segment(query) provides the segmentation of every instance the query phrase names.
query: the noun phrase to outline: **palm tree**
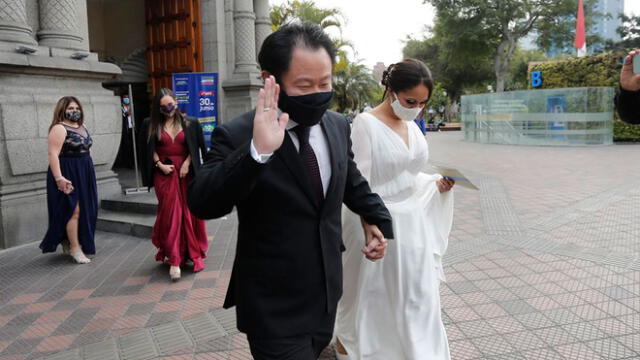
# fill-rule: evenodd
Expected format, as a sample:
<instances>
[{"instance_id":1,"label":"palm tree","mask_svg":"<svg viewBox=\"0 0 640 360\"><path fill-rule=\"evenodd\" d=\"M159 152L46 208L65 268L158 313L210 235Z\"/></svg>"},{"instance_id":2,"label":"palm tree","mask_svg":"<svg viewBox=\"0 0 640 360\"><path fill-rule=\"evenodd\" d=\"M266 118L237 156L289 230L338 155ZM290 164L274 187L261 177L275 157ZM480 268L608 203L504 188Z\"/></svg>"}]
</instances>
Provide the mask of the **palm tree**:
<instances>
[{"instance_id":1,"label":"palm tree","mask_svg":"<svg viewBox=\"0 0 640 360\"><path fill-rule=\"evenodd\" d=\"M344 17L341 11L335 8L327 8L329 9L318 8L313 1L304 1L300 2L296 12L297 18L303 21L307 21L318 24L324 29L326 29L333 26L341 30L344 21Z\"/></svg>"},{"instance_id":2,"label":"palm tree","mask_svg":"<svg viewBox=\"0 0 640 360\"><path fill-rule=\"evenodd\" d=\"M341 113L348 111L357 111L364 107L365 104L372 104L375 102L374 95L378 85L366 66L357 62L349 62L345 56L341 56L339 61L336 65L334 75L333 88L335 92L334 97L334 106L335 110Z\"/></svg>"},{"instance_id":3,"label":"palm tree","mask_svg":"<svg viewBox=\"0 0 640 360\"><path fill-rule=\"evenodd\" d=\"M340 10L336 8L319 8L313 0L289 0L286 4L271 7L270 17L273 31L277 30L283 25L292 21L308 21L320 25L324 30L333 26L341 30L344 20L344 16Z\"/></svg>"},{"instance_id":4,"label":"palm tree","mask_svg":"<svg viewBox=\"0 0 640 360\"><path fill-rule=\"evenodd\" d=\"M319 8L313 0L306 0L302 1L294 0L290 0L282 5L272 7L270 13L270 18L272 25L272 30L275 31L285 24L295 21L308 21L319 25L324 29L336 27L341 35L344 17L340 9L334 8ZM332 38L335 47L341 55L348 49L354 50L353 44L349 41L343 39L341 36L336 38Z\"/></svg>"},{"instance_id":5,"label":"palm tree","mask_svg":"<svg viewBox=\"0 0 640 360\"><path fill-rule=\"evenodd\" d=\"M276 31L283 25L289 21L289 19L293 17L293 11L292 7L287 4L282 4L284 5L272 6L270 10L270 15L271 27L272 31Z\"/></svg>"}]
</instances>

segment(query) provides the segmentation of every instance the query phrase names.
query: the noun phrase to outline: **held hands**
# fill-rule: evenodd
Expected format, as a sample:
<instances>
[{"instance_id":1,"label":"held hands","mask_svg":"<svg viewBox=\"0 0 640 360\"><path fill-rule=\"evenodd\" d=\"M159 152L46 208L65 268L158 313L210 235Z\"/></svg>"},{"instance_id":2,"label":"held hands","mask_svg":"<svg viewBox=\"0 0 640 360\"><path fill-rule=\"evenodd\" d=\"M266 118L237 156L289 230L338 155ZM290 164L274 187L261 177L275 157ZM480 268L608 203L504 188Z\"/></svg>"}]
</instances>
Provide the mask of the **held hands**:
<instances>
[{"instance_id":1,"label":"held hands","mask_svg":"<svg viewBox=\"0 0 640 360\"><path fill-rule=\"evenodd\" d=\"M450 191L454 185L455 184L455 180L450 179L446 178L442 178L436 182L436 184L440 193L444 193Z\"/></svg>"},{"instance_id":2,"label":"held hands","mask_svg":"<svg viewBox=\"0 0 640 360\"><path fill-rule=\"evenodd\" d=\"M361 221L365 236L365 247L361 250L367 259L371 261L375 261L384 257L388 243L379 229L376 225L371 225L367 223L361 217Z\"/></svg>"},{"instance_id":3,"label":"held hands","mask_svg":"<svg viewBox=\"0 0 640 360\"><path fill-rule=\"evenodd\" d=\"M260 90L256 106L256 111L254 119L253 136L253 143L256 149L259 154L270 154L277 150L283 143L285 131L289 118L289 114L283 113L279 116L277 108L280 90L280 86L275 81L274 76L269 76L265 81L264 88Z\"/></svg>"},{"instance_id":4,"label":"held hands","mask_svg":"<svg viewBox=\"0 0 640 360\"><path fill-rule=\"evenodd\" d=\"M63 177L59 177L61 178L56 179L56 183L58 190L62 191L65 195L67 195L71 193L74 189L72 185L71 181Z\"/></svg>"},{"instance_id":5,"label":"held hands","mask_svg":"<svg viewBox=\"0 0 640 360\"><path fill-rule=\"evenodd\" d=\"M640 74L633 74L633 58L636 56L640 56L640 50L635 50L630 52L628 56L626 57L621 71L620 78L620 84L623 89L629 91L640 91Z\"/></svg>"}]
</instances>

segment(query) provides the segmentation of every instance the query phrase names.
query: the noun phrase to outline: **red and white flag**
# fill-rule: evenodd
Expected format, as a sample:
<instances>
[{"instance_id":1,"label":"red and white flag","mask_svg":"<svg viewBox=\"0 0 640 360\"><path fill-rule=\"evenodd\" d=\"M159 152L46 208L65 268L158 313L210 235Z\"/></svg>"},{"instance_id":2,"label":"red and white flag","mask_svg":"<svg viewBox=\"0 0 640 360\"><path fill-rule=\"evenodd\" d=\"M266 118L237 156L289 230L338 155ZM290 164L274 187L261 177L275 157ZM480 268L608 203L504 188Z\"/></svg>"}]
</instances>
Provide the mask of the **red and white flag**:
<instances>
[{"instance_id":1,"label":"red and white flag","mask_svg":"<svg viewBox=\"0 0 640 360\"><path fill-rule=\"evenodd\" d=\"M579 0L579 5L577 17L576 30L576 34L574 44L574 46L577 50L577 56L580 57L585 56L587 53L585 26L584 11L583 0Z\"/></svg>"}]
</instances>

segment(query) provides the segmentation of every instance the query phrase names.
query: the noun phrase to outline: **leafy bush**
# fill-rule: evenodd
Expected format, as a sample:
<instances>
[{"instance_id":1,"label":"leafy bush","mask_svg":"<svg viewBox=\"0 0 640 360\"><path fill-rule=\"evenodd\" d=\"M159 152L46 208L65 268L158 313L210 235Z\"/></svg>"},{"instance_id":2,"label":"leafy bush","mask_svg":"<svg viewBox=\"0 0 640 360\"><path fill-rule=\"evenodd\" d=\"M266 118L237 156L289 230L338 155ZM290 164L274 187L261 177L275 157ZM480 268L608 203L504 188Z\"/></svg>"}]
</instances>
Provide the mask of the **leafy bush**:
<instances>
[{"instance_id":1,"label":"leafy bush","mask_svg":"<svg viewBox=\"0 0 640 360\"><path fill-rule=\"evenodd\" d=\"M610 86L618 89L620 71L622 64L623 53L606 53L603 54L570 59L560 61L541 63L530 66L528 79L529 81L529 88L532 89L531 84L531 71L542 71L542 85L536 89L568 88L575 87L593 87Z\"/></svg>"},{"instance_id":2,"label":"leafy bush","mask_svg":"<svg viewBox=\"0 0 640 360\"><path fill-rule=\"evenodd\" d=\"M632 125L617 119L614 123L614 141L633 142L640 142L640 125Z\"/></svg>"}]
</instances>

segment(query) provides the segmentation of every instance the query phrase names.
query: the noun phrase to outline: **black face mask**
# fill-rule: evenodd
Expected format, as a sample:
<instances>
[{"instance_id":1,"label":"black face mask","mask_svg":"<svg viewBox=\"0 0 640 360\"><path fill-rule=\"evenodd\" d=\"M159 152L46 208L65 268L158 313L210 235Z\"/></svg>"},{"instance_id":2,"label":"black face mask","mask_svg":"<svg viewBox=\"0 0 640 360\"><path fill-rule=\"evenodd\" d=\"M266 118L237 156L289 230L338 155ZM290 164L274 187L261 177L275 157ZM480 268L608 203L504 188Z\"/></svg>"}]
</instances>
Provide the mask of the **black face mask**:
<instances>
[{"instance_id":1,"label":"black face mask","mask_svg":"<svg viewBox=\"0 0 640 360\"><path fill-rule=\"evenodd\" d=\"M278 103L278 107L284 112L288 113L290 118L298 124L304 126L312 126L318 124L329 106L333 95L333 91L325 92L321 92L298 96L288 96L285 91L281 89Z\"/></svg>"},{"instance_id":2,"label":"black face mask","mask_svg":"<svg viewBox=\"0 0 640 360\"><path fill-rule=\"evenodd\" d=\"M69 111L65 112L65 118L73 122L77 122L81 119L82 115L83 114L79 111L75 110L73 111Z\"/></svg>"},{"instance_id":3,"label":"black face mask","mask_svg":"<svg viewBox=\"0 0 640 360\"><path fill-rule=\"evenodd\" d=\"M160 113L168 117L170 117L174 116L177 108L177 106L172 104L173 105L161 106L160 107Z\"/></svg>"}]
</instances>

